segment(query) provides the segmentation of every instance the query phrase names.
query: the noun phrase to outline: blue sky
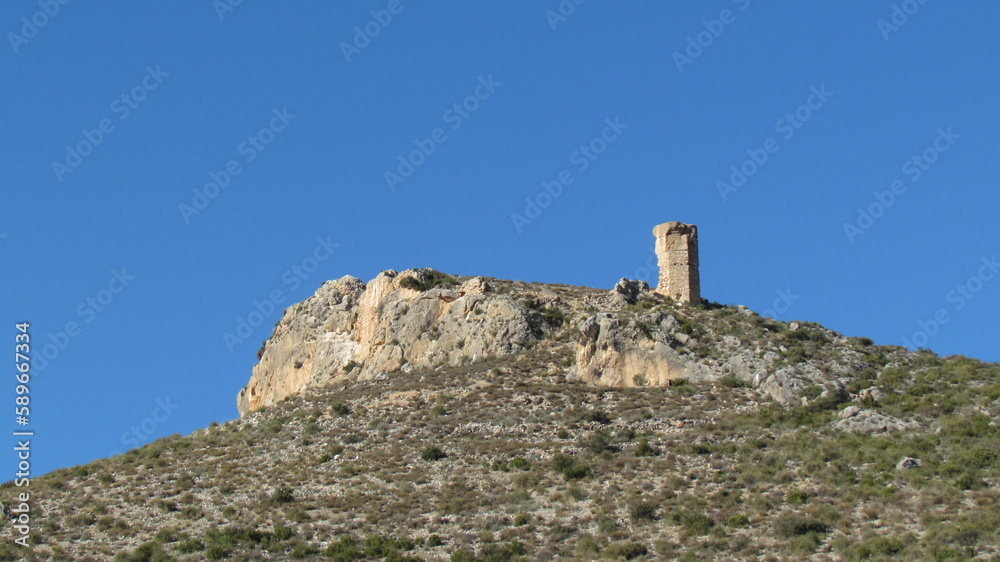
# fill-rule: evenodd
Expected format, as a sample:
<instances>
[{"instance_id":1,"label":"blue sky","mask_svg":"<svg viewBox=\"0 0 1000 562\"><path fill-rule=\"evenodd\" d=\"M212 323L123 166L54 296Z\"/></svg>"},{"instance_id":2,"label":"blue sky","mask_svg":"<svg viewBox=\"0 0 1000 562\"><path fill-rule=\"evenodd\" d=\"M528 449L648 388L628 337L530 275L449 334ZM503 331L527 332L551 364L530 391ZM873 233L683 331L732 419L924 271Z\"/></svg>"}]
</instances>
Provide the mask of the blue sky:
<instances>
[{"instance_id":1,"label":"blue sky","mask_svg":"<svg viewBox=\"0 0 1000 562\"><path fill-rule=\"evenodd\" d=\"M382 270L429 266L451 273L610 288L621 276L654 281L651 228L674 219L699 225L703 296L722 303L742 304L784 320L814 320L846 334L998 361L999 272L1000 80L996 71L1000 6L991 2L773 2L721 0L695 3L564 1L470 3L409 1L309 2L69 2L5 1L0 9L3 132L0 225L1 322L12 350L18 321L30 321L36 367L30 386L34 473L90 461L153 439L236 417L235 398L282 309L309 296L323 281L349 274L368 280ZM13 377L0 396L14 407ZM14 477L14 453L2 465Z\"/></svg>"}]
</instances>

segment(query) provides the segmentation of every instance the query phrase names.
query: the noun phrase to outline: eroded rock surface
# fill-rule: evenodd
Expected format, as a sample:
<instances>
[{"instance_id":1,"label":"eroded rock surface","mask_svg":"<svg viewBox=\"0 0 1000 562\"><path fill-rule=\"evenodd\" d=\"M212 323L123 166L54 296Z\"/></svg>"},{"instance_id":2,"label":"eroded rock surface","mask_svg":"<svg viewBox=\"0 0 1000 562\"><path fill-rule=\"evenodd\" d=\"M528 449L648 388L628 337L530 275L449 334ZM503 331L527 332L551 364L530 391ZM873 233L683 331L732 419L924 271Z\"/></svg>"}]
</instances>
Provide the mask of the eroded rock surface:
<instances>
[{"instance_id":1,"label":"eroded rock surface","mask_svg":"<svg viewBox=\"0 0 1000 562\"><path fill-rule=\"evenodd\" d=\"M863 409L858 406L849 406L839 413L839 420L833 424L838 429L851 432L871 434L898 431L917 430L921 426L915 422L901 420L874 410Z\"/></svg>"},{"instance_id":2,"label":"eroded rock surface","mask_svg":"<svg viewBox=\"0 0 1000 562\"><path fill-rule=\"evenodd\" d=\"M266 344L249 382L239 393L237 403L240 415L268 406L307 387L348 379L368 380L382 373L438 364L455 364L491 355L500 356L517 352L536 338L530 320L532 312L511 296L491 293L486 279L474 277L457 286L412 287L433 282L433 275L443 275L431 270L409 270L398 273L388 269L366 284L351 275L325 283L312 297L287 309Z\"/></svg>"}]
</instances>

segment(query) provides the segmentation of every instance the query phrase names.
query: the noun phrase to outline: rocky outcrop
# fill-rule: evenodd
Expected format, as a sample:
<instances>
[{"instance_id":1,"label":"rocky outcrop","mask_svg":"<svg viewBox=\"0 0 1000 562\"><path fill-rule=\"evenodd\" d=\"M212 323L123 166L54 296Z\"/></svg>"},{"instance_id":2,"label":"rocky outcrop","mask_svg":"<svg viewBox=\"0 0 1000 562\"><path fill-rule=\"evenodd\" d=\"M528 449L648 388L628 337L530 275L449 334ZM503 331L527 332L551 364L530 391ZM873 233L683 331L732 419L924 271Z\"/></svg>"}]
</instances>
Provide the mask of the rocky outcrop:
<instances>
[{"instance_id":1,"label":"rocky outcrop","mask_svg":"<svg viewBox=\"0 0 1000 562\"><path fill-rule=\"evenodd\" d=\"M876 366L869 361L874 356L849 339L812 323L784 324L763 318L744 307L727 307L712 303L685 305L651 290L645 282L622 279L609 291L563 285L452 277L430 269L383 272L367 283L350 276L325 283L312 297L287 309L263 347L249 383L239 392L237 402L240 415L268 406L308 388L345 381L383 379L390 373L408 373L420 368L463 364L481 359L517 354L541 340L560 358L551 365L541 365L526 357L526 374L564 375L567 379L610 387L667 386L677 379L719 381L729 387L750 387L784 406L797 407L819 399L823 408L854 399L868 406L878 403L879 390L871 386L850 397L846 389L859 373L885 368L892 353ZM844 428L853 428L868 417L844 422Z\"/></svg>"},{"instance_id":2,"label":"rocky outcrop","mask_svg":"<svg viewBox=\"0 0 1000 562\"><path fill-rule=\"evenodd\" d=\"M656 313L629 319L613 313L602 313L587 318L580 326L580 340L576 353L575 379L604 386L666 386L670 380L681 378L702 379L709 374L702 366L683 357L671 347L672 333L677 325L676 319L668 314Z\"/></svg>"},{"instance_id":3,"label":"rocky outcrop","mask_svg":"<svg viewBox=\"0 0 1000 562\"><path fill-rule=\"evenodd\" d=\"M624 307L641 302L652 306L660 302L660 298L652 294L646 283L622 278L607 295L606 305L614 310L585 317L579 326L579 338L576 349L575 367L570 377L586 382L604 386L667 386L671 380L683 378L696 380L712 376L708 369L675 350L689 337L677 331L679 324L675 316L661 309L644 313L633 313Z\"/></svg>"},{"instance_id":4,"label":"rocky outcrop","mask_svg":"<svg viewBox=\"0 0 1000 562\"><path fill-rule=\"evenodd\" d=\"M238 393L237 406L241 415L273 404L308 387L348 379L367 380L383 373L439 364L457 364L493 355L500 356L517 352L536 337L532 324L533 312L511 296L491 293L489 283L483 278L472 278L459 285L454 278L428 269L398 272L386 270L366 284L351 275L325 283L312 297L287 309L264 347L248 384Z\"/></svg>"},{"instance_id":5,"label":"rocky outcrop","mask_svg":"<svg viewBox=\"0 0 1000 562\"><path fill-rule=\"evenodd\" d=\"M843 431L871 434L920 429L920 425L915 422L901 420L874 410L863 409L858 406L849 406L839 413L839 419L833 426Z\"/></svg>"},{"instance_id":6,"label":"rocky outcrop","mask_svg":"<svg viewBox=\"0 0 1000 562\"><path fill-rule=\"evenodd\" d=\"M609 305L614 308L620 308L629 304L634 304L645 293L649 293L649 286L645 281L631 280L622 277L608 294Z\"/></svg>"}]
</instances>

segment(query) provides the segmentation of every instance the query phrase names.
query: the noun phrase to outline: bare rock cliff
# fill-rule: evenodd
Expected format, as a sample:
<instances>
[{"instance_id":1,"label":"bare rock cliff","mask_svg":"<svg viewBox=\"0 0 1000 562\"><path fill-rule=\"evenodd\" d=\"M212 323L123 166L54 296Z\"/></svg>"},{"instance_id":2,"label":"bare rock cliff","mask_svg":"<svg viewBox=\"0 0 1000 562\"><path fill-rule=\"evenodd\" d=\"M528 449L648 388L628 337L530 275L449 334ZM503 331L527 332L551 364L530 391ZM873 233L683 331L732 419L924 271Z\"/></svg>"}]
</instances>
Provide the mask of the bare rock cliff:
<instances>
[{"instance_id":1,"label":"bare rock cliff","mask_svg":"<svg viewBox=\"0 0 1000 562\"><path fill-rule=\"evenodd\" d=\"M385 270L367 284L351 276L327 282L310 298L287 309L264 346L249 382L238 394L237 405L241 416L277 402L308 387L344 380L368 380L390 372L440 364L456 364L488 356L503 356L520 351L529 342L536 339L530 322L531 312L511 296L491 293L489 283L481 277L471 278L460 284L454 278L429 269L401 271Z\"/></svg>"}]
</instances>

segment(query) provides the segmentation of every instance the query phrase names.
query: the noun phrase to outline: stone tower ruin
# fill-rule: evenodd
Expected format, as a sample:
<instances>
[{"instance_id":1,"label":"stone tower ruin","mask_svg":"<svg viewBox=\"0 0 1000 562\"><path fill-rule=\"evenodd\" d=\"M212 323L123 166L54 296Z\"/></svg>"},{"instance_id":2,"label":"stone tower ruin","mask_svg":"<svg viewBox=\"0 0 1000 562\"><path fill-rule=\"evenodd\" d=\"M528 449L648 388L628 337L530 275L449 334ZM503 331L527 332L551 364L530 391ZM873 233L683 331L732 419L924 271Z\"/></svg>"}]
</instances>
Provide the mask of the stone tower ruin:
<instances>
[{"instance_id":1,"label":"stone tower ruin","mask_svg":"<svg viewBox=\"0 0 1000 562\"><path fill-rule=\"evenodd\" d=\"M680 303L692 303L697 304L701 302L697 232L697 226L674 221L657 225L653 230L653 234L656 238L655 249L658 258L659 272L659 280L655 291L671 298Z\"/></svg>"}]
</instances>

